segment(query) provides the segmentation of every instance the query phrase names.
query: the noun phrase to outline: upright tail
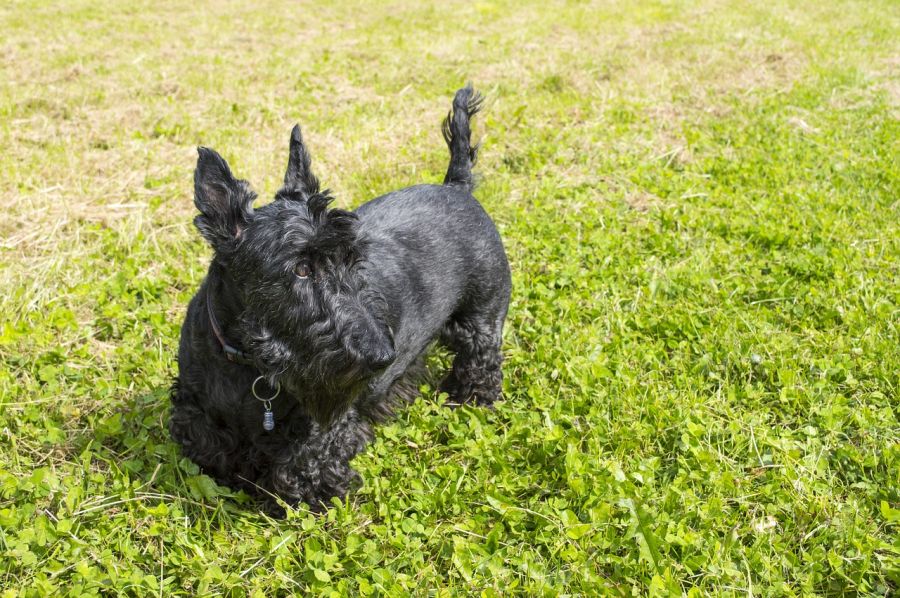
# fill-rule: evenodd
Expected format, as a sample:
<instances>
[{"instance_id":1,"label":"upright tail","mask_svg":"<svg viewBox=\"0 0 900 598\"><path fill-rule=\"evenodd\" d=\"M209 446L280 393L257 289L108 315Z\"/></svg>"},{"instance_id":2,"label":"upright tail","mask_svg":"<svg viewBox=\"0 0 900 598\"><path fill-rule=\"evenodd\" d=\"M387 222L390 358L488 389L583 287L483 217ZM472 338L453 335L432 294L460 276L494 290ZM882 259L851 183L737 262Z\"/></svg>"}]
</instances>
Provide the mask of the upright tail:
<instances>
[{"instance_id":1,"label":"upright tail","mask_svg":"<svg viewBox=\"0 0 900 598\"><path fill-rule=\"evenodd\" d=\"M483 98L470 84L456 92L451 109L442 125L442 132L451 154L450 163L444 181L444 185L462 185L471 189L474 185L472 170L476 162L479 145L471 146L470 141L470 119L481 110Z\"/></svg>"}]
</instances>

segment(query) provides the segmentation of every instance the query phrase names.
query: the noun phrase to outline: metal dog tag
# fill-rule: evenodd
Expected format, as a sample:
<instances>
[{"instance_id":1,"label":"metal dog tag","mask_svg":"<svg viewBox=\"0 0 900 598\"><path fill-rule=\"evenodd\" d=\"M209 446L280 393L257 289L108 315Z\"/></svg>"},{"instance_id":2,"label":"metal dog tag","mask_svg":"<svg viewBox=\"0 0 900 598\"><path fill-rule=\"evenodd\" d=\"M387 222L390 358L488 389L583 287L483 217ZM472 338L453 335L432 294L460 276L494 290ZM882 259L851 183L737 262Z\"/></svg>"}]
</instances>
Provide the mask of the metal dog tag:
<instances>
[{"instance_id":1,"label":"metal dog tag","mask_svg":"<svg viewBox=\"0 0 900 598\"><path fill-rule=\"evenodd\" d=\"M265 431L272 431L275 426L274 414L272 411L271 401L275 399L280 393L280 384L276 385L274 394L268 398L261 397L258 393L256 388L259 381L264 380L264 376L259 376L254 381L251 388L253 396L258 400L263 403L265 411L264 410L262 426Z\"/></svg>"}]
</instances>

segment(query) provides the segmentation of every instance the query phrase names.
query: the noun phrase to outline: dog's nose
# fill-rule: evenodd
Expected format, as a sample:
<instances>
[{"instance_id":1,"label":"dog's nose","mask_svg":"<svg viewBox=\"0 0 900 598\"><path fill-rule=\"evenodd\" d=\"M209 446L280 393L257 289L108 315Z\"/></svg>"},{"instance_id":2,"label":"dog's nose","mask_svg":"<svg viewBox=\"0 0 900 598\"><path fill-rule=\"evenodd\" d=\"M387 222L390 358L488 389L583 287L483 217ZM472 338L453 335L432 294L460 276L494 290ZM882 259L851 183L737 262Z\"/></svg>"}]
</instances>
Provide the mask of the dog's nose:
<instances>
[{"instance_id":1,"label":"dog's nose","mask_svg":"<svg viewBox=\"0 0 900 598\"><path fill-rule=\"evenodd\" d=\"M357 366L371 373L382 369L396 359L397 355L392 334L389 328L383 326L371 317L363 317L345 338L345 348Z\"/></svg>"},{"instance_id":2,"label":"dog's nose","mask_svg":"<svg viewBox=\"0 0 900 598\"><path fill-rule=\"evenodd\" d=\"M396 357L396 352L390 349L387 349L375 354L369 361L369 364L372 369L381 369L393 362Z\"/></svg>"}]
</instances>

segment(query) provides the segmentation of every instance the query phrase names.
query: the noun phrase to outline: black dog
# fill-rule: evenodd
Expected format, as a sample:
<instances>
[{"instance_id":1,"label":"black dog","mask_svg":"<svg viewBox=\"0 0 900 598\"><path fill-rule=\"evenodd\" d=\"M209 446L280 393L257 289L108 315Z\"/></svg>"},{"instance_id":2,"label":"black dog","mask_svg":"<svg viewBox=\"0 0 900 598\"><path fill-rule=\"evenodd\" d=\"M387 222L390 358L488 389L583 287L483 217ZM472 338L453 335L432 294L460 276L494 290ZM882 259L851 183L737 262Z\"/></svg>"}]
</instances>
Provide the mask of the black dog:
<instances>
[{"instance_id":1,"label":"black dog","mask_svg":"<svg viewBox=\"0 0 900 598\"><path fill-rule=\"evenodd\" d=\"M472 168L479 148L470 146L469 120L480 108L482 98L468 87L458 91L442 130L452 157L443 185L417 185L376 198L352 212L327 208L332 199L328 191L321 191L298 127L292 129L289 160L283 187L272 202L256 211L251 207L256 196L246 181L235 179L225 161L214 151L200 147L195 179L196 226L215 251L207 276L188 308L178 354L179 376L173 388L170 431L186 455L222 484L264 495L276 495L291 505L303 500L317 509L332 496L343 496L359 477L348 464L372 437L371 425L387 417L396 403L414 397L424 352L436 338L456 353L452 370L441 385L455 403L490 405L501 396L501 334L510 296L510 271L500 236L488 215L473 196Z\"/></svg>"}]
</instances>

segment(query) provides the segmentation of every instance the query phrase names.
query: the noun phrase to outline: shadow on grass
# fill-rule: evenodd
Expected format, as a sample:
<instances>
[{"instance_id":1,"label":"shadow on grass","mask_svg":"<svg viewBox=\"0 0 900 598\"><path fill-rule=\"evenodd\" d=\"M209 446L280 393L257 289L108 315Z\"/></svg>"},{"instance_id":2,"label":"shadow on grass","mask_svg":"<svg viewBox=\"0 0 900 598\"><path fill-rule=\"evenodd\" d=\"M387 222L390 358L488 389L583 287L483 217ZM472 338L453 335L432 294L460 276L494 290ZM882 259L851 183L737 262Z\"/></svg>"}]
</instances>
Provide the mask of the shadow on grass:
<instances>
[{"instance_id":1,"label":"shadow on grass","mask_svg":"<svg viewBox=\"0 0 900 598\"><path fill-rule=\"evenodd\" d=\"M165 384L135 395L119 408L94 419L94 424L70 439L66 452L90 470L108 476L107 482L118 497L89 505L90 509L101 509L114 502L120 505L133 502L161 503L178 503L186 514L206 514L206 518L239 513L266 515L280 518L285 515L284 504L276 506L277 501L251 496L245 492L217 484L214 479L204 474L200 467L182 455L180 446L170 438L168 430L171 384ZM428 353L425 366L418 374L418 389L412 393L412 400L433 400L439 396L434 390L448 369L451 359L445 349L433 349ZM300 513L310 512L308 505L302 504L293 508ZM394 414L402 413L407 405L399 401ZM352 492L349 500L355 501Z\"/></svg>"}]
</instances>

